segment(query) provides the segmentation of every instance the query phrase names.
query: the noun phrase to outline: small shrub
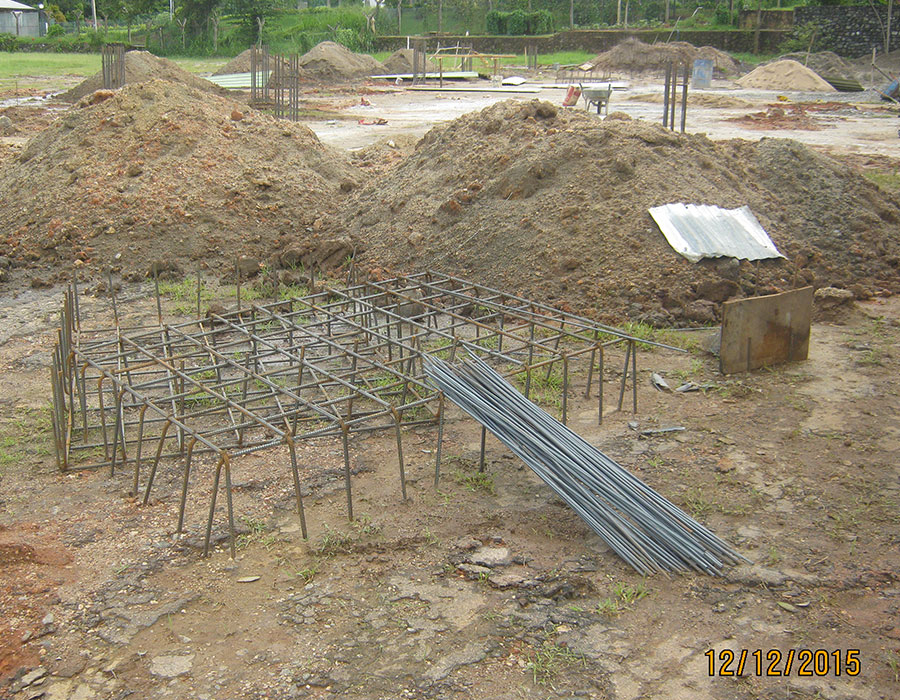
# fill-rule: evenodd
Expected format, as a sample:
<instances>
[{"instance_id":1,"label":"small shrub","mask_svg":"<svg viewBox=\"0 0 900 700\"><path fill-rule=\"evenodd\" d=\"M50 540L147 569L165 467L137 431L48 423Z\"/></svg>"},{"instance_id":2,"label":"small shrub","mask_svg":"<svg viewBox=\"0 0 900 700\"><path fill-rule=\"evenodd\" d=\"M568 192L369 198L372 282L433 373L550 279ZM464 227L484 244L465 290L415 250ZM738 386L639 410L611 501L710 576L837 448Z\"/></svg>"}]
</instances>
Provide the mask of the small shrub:
<instances>
[{"instance_id":1,"label":"small shrub","mask_svg":"<svg viewBox=\"0 0 900 700\"><path fill-rule=\"evenodd\" d=\"M9 33L0 33L0 51L8 52L12 52L16 51L18 44L16 37Z\"/></svg>"}]
</instances>

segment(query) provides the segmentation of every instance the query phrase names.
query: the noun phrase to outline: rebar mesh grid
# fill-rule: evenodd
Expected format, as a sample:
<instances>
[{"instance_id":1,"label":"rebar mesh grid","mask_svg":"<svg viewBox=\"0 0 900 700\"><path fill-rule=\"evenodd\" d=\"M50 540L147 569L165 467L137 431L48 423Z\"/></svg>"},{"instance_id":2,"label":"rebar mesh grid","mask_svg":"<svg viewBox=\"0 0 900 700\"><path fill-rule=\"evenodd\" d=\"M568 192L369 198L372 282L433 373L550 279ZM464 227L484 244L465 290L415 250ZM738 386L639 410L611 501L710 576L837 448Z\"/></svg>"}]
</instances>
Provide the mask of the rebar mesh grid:
<instances>
[{"instance_id":1,"label":"rebar mesh grid","mask_svg":"<svg viewBox=\"0 0 900 700\"><path fill-rule=\"evenodd\" d=\"M115 328L92 330L81 327L76 286L66 291L52 373L54 438L59 469L132 467L132 491L148 503L160 461L173 459L182 465L182 483L177 532L183 531L192 464L200 453L212 454L216 465L207 518L204 554L208 552L221 476L225 480L226 511L234 554L234 517L231 499L231 462L236 457L279 445L288 446L291 478L303 535L307 536L296 442L329 436L342 440L348 517L354 518L348 437L375 431L393 431L396 437L401 497L407 499L402 437L405 426L438 424L434 479L439 480L444 411L443 396L424 377L423 356L432 355L452 362L462 350L483 358L518 380L526 397L538 391L559 391L559 408L565 423L575 361L586 365L585 395L597 377L598 420L602 420L604 352L613 346L625 345L625 356L617 407L622 408L628 376L632 377L633 409L637 411L636 358L638 344L649 342L578 316L455 277L430 271L379 282L368 281L267 303L238 304L234 311L175 323L146 327L120 327L115 296L111 293ZM481 469L484 465L484 442L482 438Z\"/></svg>"}]
</instances>

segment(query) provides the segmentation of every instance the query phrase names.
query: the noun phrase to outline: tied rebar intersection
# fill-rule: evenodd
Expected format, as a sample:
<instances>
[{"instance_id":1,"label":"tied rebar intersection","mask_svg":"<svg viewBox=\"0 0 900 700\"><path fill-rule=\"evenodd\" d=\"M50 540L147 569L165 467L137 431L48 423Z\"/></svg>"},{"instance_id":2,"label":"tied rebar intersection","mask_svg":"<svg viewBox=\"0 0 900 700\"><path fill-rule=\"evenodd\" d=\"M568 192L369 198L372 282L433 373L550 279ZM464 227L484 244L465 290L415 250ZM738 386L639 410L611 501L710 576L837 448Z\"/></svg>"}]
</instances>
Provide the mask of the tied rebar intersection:
<instances>
[{"instance_id":1,"label":"tied rebar intersection","mask_svg":"<svg viewBox=\"0 0 900 700\"><path fill-rule=\"evenodd\" d=\"M157 324L133 327L121 326L112 279L109 285L114 327L93 329L82 327L77 285L71 285L65 295L52 370L52 424L58 469L131 469L131 492L148 504L161 463L180 465L181 483L177 533L183 534L192 473L200 454L211 455L215 466L206 517L204 554L208 553L220 489L224 491L227 522L234 556L235 532L232 498L232 461L243 455L283 445L290 454L284 477L290 480L304 539L308 536L302 494L304 474L297 457L297 442L327 437L341 440L348 518L353 518L349 438L377 431L392 431L397 443L399 494L407 499L402 436L406 427L438 425L433 482L438 486L445 411L443 394L425 379L425 357L432 356L452 362L463 352L482 358L519 383L525 396L557 391L562 423L567 421L569 395L575 387L573 365L579 364L587 398L596 379L598 422L603 420L604 357L614 347L624 347L624 366L619 387L618 408L622 408L629 375L632 379L632 409L637 411L636 356L639 343L654 343L551 307L441 273L425 272L378 282L349 279L345 288L327 287L304 296L241 305L239 282L236 309L200 317L201 280L197 279L197 318L165 324L156 283ZM479 468L484 469L484 427Z\"/></svg>"}]
</instances>

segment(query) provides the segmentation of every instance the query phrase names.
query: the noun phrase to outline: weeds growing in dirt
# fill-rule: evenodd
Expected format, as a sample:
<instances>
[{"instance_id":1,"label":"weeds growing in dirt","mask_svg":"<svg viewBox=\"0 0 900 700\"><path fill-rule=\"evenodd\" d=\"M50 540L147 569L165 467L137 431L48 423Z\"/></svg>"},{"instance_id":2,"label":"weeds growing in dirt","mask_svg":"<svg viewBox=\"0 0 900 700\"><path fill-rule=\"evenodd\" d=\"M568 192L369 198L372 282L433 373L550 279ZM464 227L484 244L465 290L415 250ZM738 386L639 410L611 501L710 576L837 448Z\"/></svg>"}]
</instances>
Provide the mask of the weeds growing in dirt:
<instances>
[{"instance_id":1,"label":"weeds growing in dirt","mask_svg":"<svg viewBox=\"0 0 900 700\"><path fill-rule=\"evenodd\" d=\"M900 683L900 654L892 650L888 650L885 655L885 660L892 673L894 683Z\"/></svg>"},{"instance_id":2,"label":"weeds growing in dirt","mask_svg":"<svg viewBox=\"0 0 900 700\"><path fill-rule=\"evenodd\" d=\"M577 664L586 665L584 656L576 653L567 647L561 645L545 642L540 649L535 649L526 665L527 669L531 672L534 684L545 685L550 685L561 669L566 666Z\"/></svg>"},{"instance_id":3,"label":"weeds growing in dirt","mask_svg":"<svg viewBox=\"0 0 900 700\"><path fill-rule=\"evenodd\" d=\"M159 281L159 288L160 295L171 298L174 303L174 312L180 315L191 316L197 313L197 288L198 280L194 278L186 278L179 281ZM205 313L209 303L213 298L213 294L201 279L200 282L201 313Z\"/></svg>"},{"instance_id":4,"label":"weeds growing in dirt","mask_svg":"<svg viewBox=\"0 0 900 700\"><path fill-rule=\"evenodd\" d=\"M618 582L613 586L612 595L600 600L597 606L596 612L600 615L606 617L612 617L627 609L632 607L639 601L650 594L643 581L633 586L622 582Z\"/></svg>"},{"instance_id":5,"label":"weeds growing in dirt","mask_svg":"<svg viewBox=\"0 0 900 700\"><path fill-rule=\"evenodd\" d=\"M315 552L320 556L331 556L340 553L345 553L349 552L353 541L353 537L351 533L347 533L331 529L328 525L325 525L325 531Z\"/></svg>"},{"instance_id":6,"label":"weeds growing in dirt","mask_svg":"<svg viewBox=\"0 0 900 700\"><path fill-rule=\"evenodd\" d=\"M685 504L693 518L703 518L713 511L715 504L711 501L706 499L701 488L697 487L689 490L685 497Z\"/></svg>"},{"instance_id":7,"label":"weeds growing in dirt","mask_svg":"<svg viewBox=\"0 0 900 700\"><path fill-rule=\"evenodd\" d=\"M296 572L296 576L303 579L306 584L312 581L318 572L322 564L322 560L319 560L314 562L310 565Z\"/></svg>"},{"instance_id":8,"label":"weeds growing in dirt","mask_svg":"<svg viewBox=\"0 0 900 700\"><path fill-rule=\"evenodd\" d=\"M615 598L611 597L607 597L600 600L597 607L597 613L606 617L612 617L618 614L619 610L619 605Z\"/></svg>"},{"instance_id":9,"label":"weeds growing in dirt","mask_svg":"<svg viewBox=\"0 0 900 700\"><path fill-rule=\"evenodd\" d=\"M50 440L51 416L49 407L45 408L34 408L18 407L11 419L0 423L0 474L10 465L24 465L30 457L50 455Z\"/></svg>"},{"instance_id":10,"label":"weeds growing in dirt","mask_svg":"<svg viewBox=\"0 0 900 700\"><path fill-rule=\"evenodd\" d=\"M635 587L624 583L620 582L614 585L613 591L616 598L622 602L625 606L630 606L647 596L648 592L643 582L638 583Z\"/></svg>"},{"instance_id":11,"label":"weeds growing in dirt","mask_svg":"<svg viewBox=\"0 0 900 700\"><path fill-rule=\"evenodd\" d=\"M491 495L496 495L495 485L492 476L483 472L465 472L461 470L456 470L453 474L455 481L459 484L464 486L469 490L473 492L482 491Z\"/></svg>"}]
</instances>

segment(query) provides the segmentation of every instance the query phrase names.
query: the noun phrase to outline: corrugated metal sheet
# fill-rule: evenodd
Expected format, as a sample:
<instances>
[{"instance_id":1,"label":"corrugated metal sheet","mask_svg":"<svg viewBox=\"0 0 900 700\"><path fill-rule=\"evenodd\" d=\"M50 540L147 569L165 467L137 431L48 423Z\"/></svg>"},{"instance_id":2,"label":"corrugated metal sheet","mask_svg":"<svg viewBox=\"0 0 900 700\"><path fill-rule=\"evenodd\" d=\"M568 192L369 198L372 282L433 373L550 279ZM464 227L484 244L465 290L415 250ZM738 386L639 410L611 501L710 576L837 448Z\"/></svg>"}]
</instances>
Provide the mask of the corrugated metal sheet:
<instances>
[{"instance_id":1,"label":"corrugated metal sheet","mask_svg":"<svg viewBox=\"0 0 900 700\"><path fill-rule=\"evenodd\" d=\"M714 206L674 203L648 209L651 215L672 247L679 253L694 263L705 257L733 257L738 259L755 260L784 257L777 249L747 205L738 209L728 210Z\"/></svg>"},{"instance_id":2,"label":"corrugated metal sheet","mask_svg":"<svg viewBox=\"0 0 900 700\"><path fill-rule=\"evenodd\" d=\"M243 73L227 74L208 76L207 80L226 89L249 89L251 86L251 72ZM264 72L260 71L258 74L259 85L265 86L272 72L273 71Z\"/></svg>"}]
</instances>

